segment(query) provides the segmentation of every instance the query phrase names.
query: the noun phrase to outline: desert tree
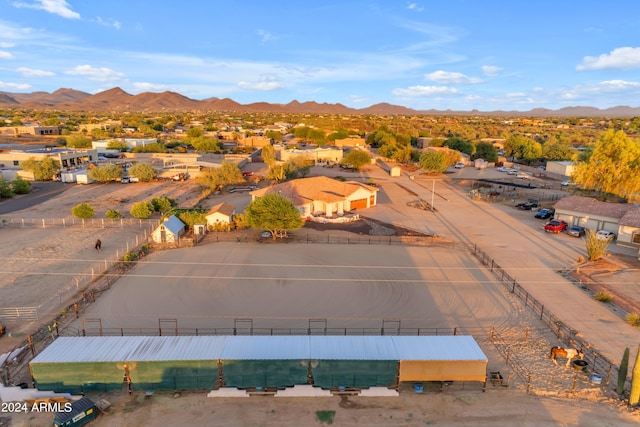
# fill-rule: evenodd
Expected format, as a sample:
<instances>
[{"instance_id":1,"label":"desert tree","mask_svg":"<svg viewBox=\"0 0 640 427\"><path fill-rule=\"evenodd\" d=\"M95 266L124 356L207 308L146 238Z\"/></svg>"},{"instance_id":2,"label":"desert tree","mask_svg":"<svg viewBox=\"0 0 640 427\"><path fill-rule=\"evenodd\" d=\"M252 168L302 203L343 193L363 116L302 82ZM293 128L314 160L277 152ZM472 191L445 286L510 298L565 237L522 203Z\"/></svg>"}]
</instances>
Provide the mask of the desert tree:
<instances>
[{"instance_id":1,"label":"desert tree","mask_svg":"<svg viewBox=\"0 0 640 427\"><path fill-rule=\"evenodd\" d=\"M247 222L252 228L266 230L271 231L273 239L289 230L295 230L301 228L304 224L300 212L291 201L278 193L268 193L261 197L256 199L249 204L245 210L245 215Z\"/></svg>"},{"instance_id":2,"label":"desert tree","mask_svg":"<svg viewBox=\"0 0 640 427\"><path fill-rule=\"evenodd\" d=\"M340 163L346 166L349 166L353 168L358 170L362 169L366 165L370 164L371 160L370 156L365 152L361 150L357 149L353 149L346 154L343 158Z\"/></svg>"},{"instance_id":3,"label":"desert tree","mask_svg":"<svg viewBox=\"0 0 640 427\"><path fill-rule=\"evenodd\" d=\"M94 167L88 170L88 177L95 181L102 182L106 182L115 181L119 179L123 176L124 172L123 168L119 165L113 164L103 165L105 166Z\"/></svg>"},{"instance_id":4,"label":"desert tree","mask_svg":"<svg viewBox=\"0 0 640 427\"><path fill-rule=\"evenodd\" d=\"M420 156L419 163L420 168L428 172L438 173L442 173L446 171L449 166L449 163L447 157L443 152L437 151L426 151Z\"/></svg>"},{"instance_id":5,"label":"desert tree","mask_svg":"<svg viewBox=\"0 0 640 427\"><path fill-rule=\"evenodd\" d=\"M72 215L78 218L83 220L91 218L95 215L95 211L93 207L88 203L80 203L72 208L71 211Z\"/></svg>"},{"instance_id":6,"label":"desert tree","mask_svg":"<svg viewBox=\"0 0 640 427\"><path fill-rule=\"evenodd\" d=\"M39 181L52 180L55 175L57 175L60 169L60 163L56 160L46 156L43 160L38 160L34 157L31 157L26 160L19 163L23 170L33 172L34 180Z\"/></svg>"},{"instance_id":7,"label":"desert tree","mask_svg":"<svg viewBox=\"0 0 640 427\"><path fill-rule=\"evenodd\" d=\"M578 163L572 176L572 180L586 189L610 194L629 199L640 192L640 143L631 139L622 131L609 130L597 143L587 161Z\"/></svg>"},{"instance_id":8,"label":"desert tree","mask_svg":"<svg viewBox=\"0 0 640 427\"><path fill-rule=\"evenodd\" d=\"M135 218L140 219L146 219L150 217L154 212L153 206L150 202L144 201L140 201L142 202L137 202L133 204L130 210L130 214Z\"/></svg>"},{"instance_id":9,"label":"desert tree","mask_svg":"<svg viewBox=\"0 0 640 427\"><path fill-rule=\"evenodd\" d=\"M128 172L130 176L138 178L141 181L147 182L152 180L156 177L157 173L156 169L152 165L148 163L143 163L139 162L134 164L129 168Z\"/></svg>"}]
</instances>

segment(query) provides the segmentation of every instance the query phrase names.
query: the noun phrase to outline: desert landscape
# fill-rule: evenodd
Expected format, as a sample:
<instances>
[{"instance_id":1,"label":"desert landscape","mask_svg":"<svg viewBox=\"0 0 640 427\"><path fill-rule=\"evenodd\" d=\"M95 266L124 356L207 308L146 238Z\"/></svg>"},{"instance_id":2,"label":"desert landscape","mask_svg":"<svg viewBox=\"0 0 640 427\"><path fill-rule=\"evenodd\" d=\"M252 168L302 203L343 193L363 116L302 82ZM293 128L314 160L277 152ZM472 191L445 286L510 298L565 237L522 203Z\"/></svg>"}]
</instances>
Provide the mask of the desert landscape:
<instances>
[{"instance_id":1,"label":"desert landscape","mask_svg":"<svg viewBox=\"0 0 640 427\"><path fill-rule=\"evenodd\" d=\"M439 280L457 280L450 273L440 279L435 278L426 270L416 269L416 265L440 263L443 272L457 264L483 288L478 294L440 294L430 307L424 297L403 320L403 326L427 324L443 327L458 326L473 333L489 360L489 370L502 372L508 379L508 387L490 384L484 393L481 388L451 389L419 395L409 388L403 389L399 398L336 397L324 399L290 398L211 399L200 393L157 393L150 397L141 392L95 396L112 402L109 412L98 418L95 425L154 425L161 421L170 424L178 421L201 425L244 425L322 425L328 412L335 425L513 425L514 420L523 425L635 425L639 414L628 409L608 387L592 384L587 376L553 364L547 357L548 347L558 344L554 335L468 255L442 252L436 248L421 250L401 247L399 258L387 261L395 266L400 258L411 262L394 271L412 273L406 277L391 274L383 280L435 283ZM85 274L90 266L121 255L126 248L123 242L144 238L145 228L83 228L77 225L66 227L4 227L0 231L11 244L1 246L7 274L0 292L16 303L35 304L44 295L50 295L42 306L47 317L42 317L46 324L57 318L61 334L75 334L82 325L73 315L59 316L55 308L65 307L76 296L74 277ZM253 271L259 278L271 275L257 266L272 263L291 270L286 276L293 277L296 266L317 262L327 264L319 270L340 281L353 281L354 277L334 268L338 263L366 270L387 249L375 246L360 248L358 257L346 259L339 246L307 245L297 249L296 245L265 246L255 243L220 243L213 246L151 253L127 274L100 293L95 303L87 302L81 306L80 317L104 317L105 326L126 327L146 322L156 323L158 311L181 317L181 326L190 327L185 313L171 312L171 297L165 300L165 307L148 301L152 311L127 320L118 301L118 293L143 289L145 279L170 274L160 270L179 257L193 258L191 250L214 251L211 258L221 260L220 268L230 253L237 257L235 270ZM90 199L98 214L114 207L126 212L133 201L160 196L174 197L181 206L213 206L220 198L201 199L197 184L188 181L179 183L73 186L54 199L4 217L40 220L44 218L69 218L70 207ZM303 324L309 317L326 316L326 312L307 312L313 305L303 304L291 311L284 305L260 313L259 305L239 313L231 303L228 312L204 309L205 322L228 327L234 317L252 314L263 327ZM361 307L379 307L382 311L365 311L338 315L330 321L336 324L360 327L379 326L380 320L398 313L383 296L364 302ZM51 419L51 414L20 414L11 416L11 425L41 425ZM33 325L24 325L2 340L3 349L18 346ZM298 298L318 298L306 294L310 283L319 283L312 277L305 277L299 284L289 286L288 291L301 292ZM91 247L97 232L106 244L100 254ZM473 317L460 317L461 306L473 305ZM352 296L343 296L347 302L368 289L366 283L360 291L351 285ZM537 375L529 378L513 366L525 366ZM243 298L257 291L245 289L238 296L228 295L223 299ZM248 202L248 195L233 195L238 206ZM350 231L322 230L315 227L303 232L337 233ZM498 327L497 339L491 340L488 333L492 325ZM238 273L217 271L212 274L232 277ZM66 303L55 291L66 288ZM106 277L88 283L103 287ZM196 312L191 317L199 326L202 319ZM215 285L221 290L232 288L230 283ZM492 292L493 298L484 302L479 298ZM295 252L308 256L309 260L295 256ZM436 306L440 314L430 319ZM130 313L141 309L129 305ZM140 301L135 295L129 301ZM460 283L469 282L462 276Z\"/></svg>"}]
</instances>

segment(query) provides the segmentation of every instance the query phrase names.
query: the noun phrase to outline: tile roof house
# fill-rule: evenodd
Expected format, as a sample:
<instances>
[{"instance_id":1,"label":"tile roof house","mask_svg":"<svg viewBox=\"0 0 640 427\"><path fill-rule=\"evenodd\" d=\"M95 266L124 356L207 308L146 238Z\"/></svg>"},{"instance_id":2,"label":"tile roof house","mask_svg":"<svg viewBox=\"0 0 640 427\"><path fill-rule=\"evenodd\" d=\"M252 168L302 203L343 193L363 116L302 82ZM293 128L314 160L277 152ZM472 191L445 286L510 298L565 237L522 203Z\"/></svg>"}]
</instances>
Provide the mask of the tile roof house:
<instances>
[{"instance_id":1,"label":"tile roof house","mask_svg":"<svg viewBox=\"0 0 640 427\"><path fill-rule=\"evenodd\" d=\"M207 220L207 225L211 227L215 227L224 224L229 224L233 221L233 217L236 213L236 209L233 205L223 202L214 206L205 216Z\"/></svg>"},{"instance_id":2,"label":"tile roof house","mask_svg":"<svg viewBox=\"0 0 640 427\"><path fill-rule=\"evenodd\" d=\"M377 188L354 181L347 181L343 182L323 176L318 176L288 181L274 186L268 187L251 192L252 201L266 194L276 192L289 199L300 210L301 216L306 218L313 215L324 215L330 217L334 215L341 216L346 212L375 206L377 202Z\"/></svg>"},{"instance_id":3,"label":"tile roof house","mask_svg":"<svg viewBox=\"0 0 640 427\"><path fill-rule=\"evenodd\" d=\"M595 231L602 229L610 231L616 234L618 244L636 248L640 248L640 207L629 204L602 202L592 198L579 196L569 196L559 200L555 205L556 217L565 221L570 225L578 225Z\"/></svg>"},{"instance_id":4,"label":"tile roof house","mask_svg":"<svg viewBox=\"0 0 640 427\"><path fill-rule=\"evenodd\" d=\"M178 218L174 215L165 218L163 222L152 232L152 240L157 243L168 243L177 242L181 236L185 233L185 224Z\"/></svg>"}]
</instances>

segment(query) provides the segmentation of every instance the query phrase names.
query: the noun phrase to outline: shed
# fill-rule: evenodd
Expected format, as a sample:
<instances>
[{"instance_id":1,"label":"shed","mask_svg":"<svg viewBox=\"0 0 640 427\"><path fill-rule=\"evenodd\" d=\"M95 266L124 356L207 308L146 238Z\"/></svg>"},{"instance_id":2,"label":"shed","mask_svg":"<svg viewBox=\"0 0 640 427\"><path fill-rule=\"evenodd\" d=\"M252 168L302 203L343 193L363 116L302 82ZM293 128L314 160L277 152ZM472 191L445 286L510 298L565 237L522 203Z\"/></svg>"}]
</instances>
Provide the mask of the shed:
<instances>
[{"instance_id":1,"label":"shed","mask_svg":"<svg viewBox=\"0 0 640 427\"><path fill-rule=\"evenodd\" d=\"M488 359L476 342L471 336L433 336L426 340L416 340L406 336L394 336L393 340L398 353L400 374L399 381L485 381Z\"/></svg>"},{"instance_id":2,"label":"shed","mask_svg":"<svg viewBox=\"0 0 640 427\"><path fill-rule=\"evenodd\" d=\"M157 243L164 243L177 242L181 236L185 233L185 224L178 218L174 215L170 215L164 219L164 220L152 233L152 240Z\"/></svg>"},{"instance_id":3,"label":"shed","mask_svg":"<svg viewBox=\"0 0 640 427\"><path fill-rule=\"evenodd\" d=\"M68 412L65 411L57 412L54 417L53 425L56 427L78 427L86 424L96 418L97 414L97 409L95 403L87 397L82 397L82 398L70 403L71 410Z\"/></svg>"},{"instance_id":4,"label":"shed","mask_svg":"<svg viewBox=\"0 0 640 427\"><path fill-rule=\"evenodd\" d=\"M150 390L187 390L212 388L220 376L228 387L246 388L263 387L278 388L311 383L320 388L367 388L376 386L393 387L400 381L486 381L487 358L471 336L282 336L167 336L60 337L32 360L30 366L32 376L39 389L76 393L119 389L128 384L135 389Z\"/></svg>"},{"instance_id":5,"label":"shed","mask_svg":"<svg viewBox=\"0 0 640 427\"><path fill-rule=\"evenodd\" d=\"M205 216L207 220L207 225L212 228L228 226L233 220L236 210L234 206L225 202L221 202L213 207L211 209Z\"/></svg>"}]
</instances>

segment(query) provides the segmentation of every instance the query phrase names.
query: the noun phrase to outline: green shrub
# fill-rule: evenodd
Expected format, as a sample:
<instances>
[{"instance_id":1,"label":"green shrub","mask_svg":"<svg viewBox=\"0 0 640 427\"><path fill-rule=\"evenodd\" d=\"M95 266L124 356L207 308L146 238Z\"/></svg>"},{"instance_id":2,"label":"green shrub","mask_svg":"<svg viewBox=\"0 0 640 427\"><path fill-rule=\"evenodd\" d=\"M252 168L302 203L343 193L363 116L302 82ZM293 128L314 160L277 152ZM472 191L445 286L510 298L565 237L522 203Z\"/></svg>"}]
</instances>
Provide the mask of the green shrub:
<instances>
[{"instance_id":1,"label":"green shrub","mask_svg":"<svg viewBox=\"0 0 640 427\"><path fill-rule=\"evenodd\" d=\"M121 213L117 210L110 209L105 212L105 217L111 219L117 219L121 218Z\"/></svg>"},{"instance_id":2,"label":"green shrub","mask_svg":"<svg viewBox=\"0 0 640 427\"><path fill-rule=\"evenodd\" d=\"M91 218L95 215L95 211L92 206L88 203L81 203L72 208L71 211L72 215L80 219L87 219Z\"/></svg>"},{"instance_id":3,"label":"green shrub","mask_svg":"<svg viewBox=\"0 0 640 427\"><path fill-rule=\"evenodd\" d=\"M138 202L133 204L130 210L130 214L135 218L140 219L146 219L150 217L154 212L153 205L149 202Z\"/></svg>"},{"instance_id":4,"label":"green shrub","mask_svg":"<svg viewBox=\"0 0 640 427\"><path fill-rule=\"evenodd\" d=\"M636 327L640 327L640 314L638 313L630 313L626 315L625 320L629 325Z\"/></svg>"},{"instance_id":5,"label":"green shrub","mask_svg":"<svg viewBox=\"0 0 640 427\"><path fill-rule=\"evenodd\" d=\"M599 292L594 295L594 299L601 302L606 303L610 302L613 300L614 296L606 292Z\"/></svg>"}]
</instances>

